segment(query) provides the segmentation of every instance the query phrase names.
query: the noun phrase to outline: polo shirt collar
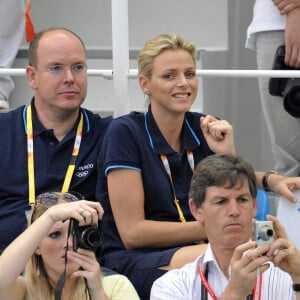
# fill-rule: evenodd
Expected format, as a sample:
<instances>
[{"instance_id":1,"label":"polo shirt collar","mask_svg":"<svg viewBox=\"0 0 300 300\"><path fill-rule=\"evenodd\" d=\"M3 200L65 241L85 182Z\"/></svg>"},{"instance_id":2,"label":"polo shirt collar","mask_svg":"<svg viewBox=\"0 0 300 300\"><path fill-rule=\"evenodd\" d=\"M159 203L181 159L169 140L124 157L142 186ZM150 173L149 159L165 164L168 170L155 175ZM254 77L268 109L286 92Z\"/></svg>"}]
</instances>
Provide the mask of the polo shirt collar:
<instances>
[{"instance_id":1,"label":"polo shirt collar","mask_svg":"<svg viewBox=\"0 0 300 300\"><path fill-rule=\"evenodd\" d=\"M31 105L32 109L32 119L34 131L33 129L33 135L36 136L40 135L49 130L45 128L38 118L34 103L34 97L33 97L31 102L29 105ZM90 120L85 110L81 108L80 109L83 113L84 116L83 133L81 134L85 135L90 129ZM67 136L71 135L73 137L76 132L77 128L80 118L80 114L78 114L78 117L73 127L69 133L68 132ZM26 116L26 110L28 106L28 105L26 105L23 110L23 119L25 134L27 133Z\"/></svg>"},{"instance_id":2,"label":"polo shirt collar","mask_svg":"<svg viewBox=\"0 0 300 300\"><path fill-rule=\"evenodd\" d=\"M161 133L157 125L152 113L151 109L151 105L149 105L147 114L145 112L145 125L149 141L155 153L168 155L169 154L176 153L169 145ZM192 116L190 113L186 113L181 133L181 152L188 150L192 151L199 147L200 143L195 133L189 124ZM200 125L200 119L199 121L199 127Z\"/></svg>"}]
</instances>

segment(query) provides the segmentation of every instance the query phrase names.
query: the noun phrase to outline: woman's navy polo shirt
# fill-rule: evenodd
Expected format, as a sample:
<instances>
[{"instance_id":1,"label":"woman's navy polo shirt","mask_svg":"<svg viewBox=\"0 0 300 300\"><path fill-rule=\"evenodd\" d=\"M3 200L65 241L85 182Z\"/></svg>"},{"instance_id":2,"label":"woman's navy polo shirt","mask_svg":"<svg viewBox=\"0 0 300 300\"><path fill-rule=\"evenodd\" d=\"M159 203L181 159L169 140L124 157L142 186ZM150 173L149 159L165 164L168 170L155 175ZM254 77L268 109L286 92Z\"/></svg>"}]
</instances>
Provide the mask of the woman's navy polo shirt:
<instances>
[{"instance_id":1,"label":"woman's navy polo shirt","mask_svg":"<svg viewBox=\"0 0 300 300\"><path fill-rule=\"evenodd\" d=\"M1 135L0 150L0 155L1 159L0 170L1 177L0 184L0 252L27 227L27 222L25 216L25 211L29 209L28 200L28 176L27 153L27 143L25 111L26 107L23 106L14 110L8 112L0 113L0 131ZM61 142L56 139L52 130L46 129L38 120L33 101L32 110L33 126L34 136L33 140L36 195L49 190L61 190L72 152L78 124L79 118L73 128ZM83 132L81 144L75 170L71 181L70 190L76 191L84 195L86 199L95 200L95 193L97 178L97 162L104 133L108 125L112 118L101 118L97 115L87 110L82 109L84 116Z\"/></svg>"},{"instance_id":2,"label":"woman's navy polo shirt","mask_svg":"<svg viewBox=\"0 0 300 300\"><path fill-rule=\"evenodd\" d=\"M100 159L100 170L97 197L100 201L105 211L101 224L105 236L102 247L102 263L121 272L120 265L127 269L130 264L130 260L136 256L135 251L126 250L120 238L114 221L108 195L106 174L113 168L124 168L133 169L141 172L145 195L145 218L150 220L167 221L179 221L178 212L174 203L172 189L169 178L160 158L160 154L167 155L178 200L187 221L194 220L188 205L188 194L192 175L192 171L187 159L186 150L192 150L194 158L195 165L213 152L209 149L200 126L200 118L203 114L187 112L181 135L181 153L175 152L166 141L157 127L149 106L148 113L133 112L128 115L114 119L108 128L102 144ZM160 249L138 249L138 253L155 252ZM155 259L151 263L156 264Z\"/></svg>"}]
</instances>

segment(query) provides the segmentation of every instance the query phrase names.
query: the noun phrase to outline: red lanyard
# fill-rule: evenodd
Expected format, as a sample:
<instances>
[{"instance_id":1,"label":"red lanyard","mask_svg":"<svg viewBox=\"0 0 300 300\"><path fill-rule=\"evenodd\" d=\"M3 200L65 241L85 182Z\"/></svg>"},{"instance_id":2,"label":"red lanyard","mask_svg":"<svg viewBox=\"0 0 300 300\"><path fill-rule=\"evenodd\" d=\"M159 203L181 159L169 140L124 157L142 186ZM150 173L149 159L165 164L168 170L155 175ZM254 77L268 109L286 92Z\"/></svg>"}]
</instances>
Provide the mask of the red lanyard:
<instances>
[{"instance_id":1,"label":"red lanyard","mask_svg":"<svg viewBox=\"0 0 300 300\"><path fill-rule=\"evenodd\" d=\"M203 272L202 265L201 263L201 266L198 267L198 272L200 276L201 281L204 286L206 290L210 295L213 299L214 300L218 300L217 296L215 294L211 288Z\"/></svg>"},{"instance_id":2,"label":"red lanyard","mask_svg":"<svg viewBox=\"0 0 300 300\"><path fill-rule=\"evenodd\" d=\"M199 273L202 284L202 288L205 287L206 291L207 292L208 292L213 299L214 300L218 300L217 296L215 294L210 286L206 277L204 274L202 267L202 263L198 268L198 273ZM248 296L247 299L253 299L261 300L262 282L262 274L260 274L258 283L259 285L258 289L257 286L257 281L254 287L252 295L250 295L250 298ZM254 298L253 297L254 295ZM207 297L206 298L207 300Z\"/></svg>"}]
</instances>

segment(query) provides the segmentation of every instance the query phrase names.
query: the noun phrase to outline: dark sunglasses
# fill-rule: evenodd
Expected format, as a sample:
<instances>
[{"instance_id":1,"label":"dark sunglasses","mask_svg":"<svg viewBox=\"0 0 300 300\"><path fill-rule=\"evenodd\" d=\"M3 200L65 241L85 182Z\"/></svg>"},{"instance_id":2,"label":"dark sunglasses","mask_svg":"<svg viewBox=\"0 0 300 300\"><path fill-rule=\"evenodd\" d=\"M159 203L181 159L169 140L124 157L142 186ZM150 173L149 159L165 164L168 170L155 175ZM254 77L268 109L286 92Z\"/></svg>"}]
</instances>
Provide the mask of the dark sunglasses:
<instances>
[{"instance_id":1,"label":"dark sunglasses","mask_svg":"<svg viewBox=\"0 0 300 300\"><path fill-rule=\"evenodd\" d=\"M44 206L49 207L61 202L71 202L80 200L84 199L84 196L77 192L70 191L72 192L61 193L63 192L47 192L40 194L36 197L36 205L40 205Z\"/></svg>"}]
</instances>

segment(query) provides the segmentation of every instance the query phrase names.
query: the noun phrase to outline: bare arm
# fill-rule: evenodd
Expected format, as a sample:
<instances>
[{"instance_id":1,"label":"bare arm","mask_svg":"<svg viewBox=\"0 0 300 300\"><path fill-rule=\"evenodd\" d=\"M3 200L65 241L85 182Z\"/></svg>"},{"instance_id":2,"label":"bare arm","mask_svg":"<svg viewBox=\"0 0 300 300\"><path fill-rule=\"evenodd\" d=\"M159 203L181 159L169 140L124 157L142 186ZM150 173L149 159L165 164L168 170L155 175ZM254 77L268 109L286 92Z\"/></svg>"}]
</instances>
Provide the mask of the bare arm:
<instances>
[{"instance_id":1,"label":"bare arm","mask_svg":"<svg viewBox=\"0 0 300 300\"><path fill-rule=\"evenodd\" d=\"M99 203L82 200L77 202L61 204L51 207L8 246L0 257L0 297L5 291L5 295L12 295L16 293L16 289L21 289L25 286L19 283L20 279L19 275L23 270L28 260L34 253L40 242L46 235L55 222L71 218L74 218L78 220L80 225L87 225L93 223L97 223L98 219L102 217L103 211ZM83 218L79 213L82 208L90 212L90 216L85 215L86 219Z\"/></svg>"},{"instance_id":2,"label":"bare arm","mask_svg":"<svg viewBox=\"0 0 300 300\"><path fill-rule=\"evenodd\" d=\"M292 202L296 202L297 200L295 196L292 191L296 189L300 189L300 177L288 177L277 174L272 174L267 178L267 183L271 190L280 195L281 195L286 198ZM258 186L262 188L262 179L265 172L255 172L257 180Z\"/></svg>"},{"instance_id":3,"label":"bare arm","mask_svg":"<svg viewBox=\"0 0 300 300\"><path fill-rule=\"evenodd\" d=\"M285 40L286 50L285 59L285 63L291 66L298 68L300 67L300 7L298 7L291 11L287 16L286 26L285 33Z\"/></svg>"},{"instance_id":4,"label":"bare arm","mask_svg":"<svg viewBox=\"0 0 300 300\"><path fill-rule=\"evenodd\" d=\"M279 11L281 15L286 15L293 10L298 7L300 7L300 0L274 0L273 2L276 6Z\"/></svg>"},{"instance_id":5,"label":"bare arm","mask_svg":"<svg viewBox=\"0 0 300 300\"><path fill-rule=\"evenodd\" d=\"M34 252L42 238L44 237L54 223L51 218L49 213L45 213L44 215L31 226L7 247L3 253L0 257L0 294L5 292L5 295L12 295L15 289L21 289L18 283L19 279L18 277L24 269L27 262L31 256Z\"/></svg>"},{"instance_id":6,"label":"bare arm","mask_svg":"<svg viewBox=\"0 0 300 300\"><path fill-rule=\"evenodd\" d=\"M126 248L131 249L146 247L154 248L159 247L167 247L179 245L184 243L195 242L205 238L204 230L197 221L183 223L179 222L167 222L146 220L144 210L144 192L142 180L140 172L126 169L116 169L108 172L108 189L112 209L116 224L121 238Z\"/></svg>"},{"instance_id":7,"label":"bare arm","mask_svg":"<svg viewBox=\"0 0 300 300\"><path fill-rule=\"evenodd\" d=\"M285 30L285 45L286 49L285 58L285 63L290 66L298 68L300 67L300 0L274 0L274 3L279 11L281 15L286 15L287 18Z\"/></svg>"}]
</instances>

